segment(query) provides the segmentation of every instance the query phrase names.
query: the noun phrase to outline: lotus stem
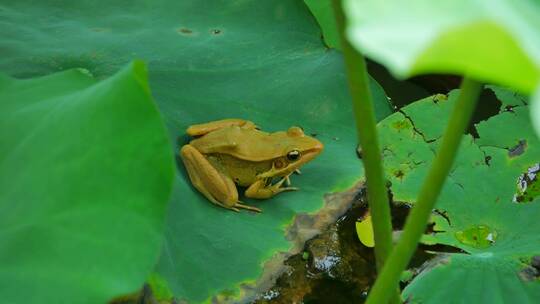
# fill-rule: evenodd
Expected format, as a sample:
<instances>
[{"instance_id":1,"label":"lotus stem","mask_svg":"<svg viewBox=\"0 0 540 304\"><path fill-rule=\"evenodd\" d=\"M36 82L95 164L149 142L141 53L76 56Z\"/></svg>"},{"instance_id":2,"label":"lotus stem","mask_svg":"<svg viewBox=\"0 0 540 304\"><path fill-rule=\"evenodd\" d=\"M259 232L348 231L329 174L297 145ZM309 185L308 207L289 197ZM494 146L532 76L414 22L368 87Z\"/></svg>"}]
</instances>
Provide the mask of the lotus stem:
<instances>
[{"instance_id":1,"label":"lotus stem","mask_svg":"<svg viewBox=\"0 0 540 304\"><path fill-rule=\"evenodd\" d=\"M351 93L353 111L355 119L358 138L362 151L362 157L365 169L368 201L372 219L374 234L377 268L381 269L392 247L392 231L390 210L387 191L382 162L381 152L377 134L376 122L372 97L369 87L369 80L364 57L358 51L353 48L345 37L345 18L340 0L333 0L334 11L340 35L349 88Z\"/></svg>"}]
</instances>

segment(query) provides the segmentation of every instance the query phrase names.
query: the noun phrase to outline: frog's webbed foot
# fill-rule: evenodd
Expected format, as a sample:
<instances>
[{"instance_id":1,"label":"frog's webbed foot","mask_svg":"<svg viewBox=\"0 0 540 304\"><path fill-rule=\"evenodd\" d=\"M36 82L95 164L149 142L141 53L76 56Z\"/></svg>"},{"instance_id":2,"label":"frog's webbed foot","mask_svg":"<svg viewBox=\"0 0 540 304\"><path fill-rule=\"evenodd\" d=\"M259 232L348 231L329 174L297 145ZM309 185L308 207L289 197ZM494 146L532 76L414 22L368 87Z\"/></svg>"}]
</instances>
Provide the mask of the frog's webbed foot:
<instances>
[{"instance_id":1,"label":"frog's webbed foot","mask_svg":"<svg viewBox=\"0 0 540 304\"><path fill-rule=\"evenodd\" d=\"M244 209L260 213L263 211L259 208L243 204L243 202L239 201L234 205L236 211L240 211L236 208L239 208Z\"/></svg>"},{"instance_id":2,"label":"frog's webbed foot","mask_svg":"<svg viewBox=\"0 0 540 304\"><path fill-rule=\"evenodd\" d=\"M243 204L240 203L240 201L232 206L227 206L220 203L216 201L216 204L228 209L232 210L236 212L240 212L240 209L243 209L259 213L260 213L263 211L259 208Z\"/></svg>"},{"instance_id":3,"label":"frog's webbed foot","mask_svg":"<svg viewBox=\"0 0 540 304\"><path fill-rule=\"evenodd\" d=\"M275 184L274 184L269 187L277 189L279 191L275 194L285 191L295 191L300 189L297 187L290 187L291 182L290 181L290 174L281 179L280 181ZM286 186L287 187L281 187L284 182Z\"/></svg>"},{"instance_id":4,"label":"frog's webbed foot","mask_svg":"<svg viewBox=\"0 0 540 304\"><path fill-rule=\"evenodd\" d=\"M287 175L278 182L274 184L268 184L268 179L261 179L249 186L245 193L247 197L259 199L264 199L269 198L279 193L286 191L294 191L300 189L296 187L281 187L283 183L287 181L288 177Z\"/></svg>"}]
</instances>

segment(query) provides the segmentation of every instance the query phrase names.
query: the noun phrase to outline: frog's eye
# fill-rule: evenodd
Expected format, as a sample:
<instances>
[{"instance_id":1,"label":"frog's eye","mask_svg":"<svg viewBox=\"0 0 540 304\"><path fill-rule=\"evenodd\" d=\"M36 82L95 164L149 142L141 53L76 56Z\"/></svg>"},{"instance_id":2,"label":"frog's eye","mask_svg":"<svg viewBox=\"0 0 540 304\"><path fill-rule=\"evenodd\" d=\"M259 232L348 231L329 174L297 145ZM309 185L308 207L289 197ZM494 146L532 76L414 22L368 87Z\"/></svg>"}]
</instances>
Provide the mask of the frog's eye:
<instances>
[{"instance_id":1,"label":"frog's eye","mask_svg":"<svg viewBox=\"0 0 540 304\"><path fill-rule=\"evenodd\" d=\"M300 157L300 152L297 150L293 150L287 153L287 159L290 161L295 161L299 159Z\"/></svg>"}]
</instances>

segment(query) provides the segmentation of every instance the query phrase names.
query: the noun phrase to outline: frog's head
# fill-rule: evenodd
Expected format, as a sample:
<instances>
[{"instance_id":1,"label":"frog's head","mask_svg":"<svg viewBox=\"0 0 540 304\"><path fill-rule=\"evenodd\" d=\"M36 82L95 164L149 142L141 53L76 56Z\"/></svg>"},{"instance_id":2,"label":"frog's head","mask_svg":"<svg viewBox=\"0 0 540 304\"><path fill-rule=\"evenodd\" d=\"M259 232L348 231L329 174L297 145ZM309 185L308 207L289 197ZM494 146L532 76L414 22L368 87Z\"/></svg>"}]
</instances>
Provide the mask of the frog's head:
<instances>
[{"instance_id":1,"label":"frog's head","mask_svg":"<svg viewBox=\"0 0 540 304\"><path fill-rule=\"evenodd\" d=\"M259 175L260 177L265 178L284 176L290 174L301 167L303 165L312 160L323 151L323 144L318 140L313 137L307 136L300 127L292 126L286 132L284 131L273 133L272 135L278 144L276 148L280 151L279 156L274 158L272 161L272 169Z\"/></svg>"}]
</instances>

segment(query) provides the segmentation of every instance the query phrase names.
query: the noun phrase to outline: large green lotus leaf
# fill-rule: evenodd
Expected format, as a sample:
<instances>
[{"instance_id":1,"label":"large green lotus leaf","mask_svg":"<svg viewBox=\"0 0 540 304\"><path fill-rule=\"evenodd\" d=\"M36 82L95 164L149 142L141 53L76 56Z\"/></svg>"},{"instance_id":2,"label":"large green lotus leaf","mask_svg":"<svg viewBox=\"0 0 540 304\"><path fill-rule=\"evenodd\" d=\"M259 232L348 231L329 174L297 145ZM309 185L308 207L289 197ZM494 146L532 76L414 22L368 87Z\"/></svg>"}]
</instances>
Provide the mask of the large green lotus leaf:
<instances>
[{"instance_id":1,"label":"large green lotus leaf","mask_svg":"<svg viewBox=\"0 0 540 304\"><path fill-rule=\"evenodd\" d=\"M263 209L263 214L237 213L214 206L192 188L180 161L168 217L165 246L154 277L160 277L161 286L169 286L175 296L194 302L203 301L220 292L236 293L240 283L252 283L261 275L264 262L277 253L293 248L293 242L286 237L287 228L298 213L314 213L324 205L323 194L351 187L361 177L361 166L355 153L356 138L341 54L323 46L319 26L302 1L162 1L158 2L134 1L127 5L122 1L110 1L98 3L85 1L16 1L0 9L2 24L0 32L4 38L0 41L4 56L0 57L0 68L21 76L40 74L73 66L84 67L98 75L108 75L119 65L136 56L148 61L152 91L169 128L170 138L176 143L175 152L187 141L185 130L188 125L223 118L235 117L253 120L265 131L283 130L292 125L301 125L307 134L314 134L326 145L323 154L302 169L303 174L292 178L293 185L300 187L301 191L284 193L265 201L244 200ZM371 89L375 96L377 117L382 119L392 111L380 86L372 80Z\"/></svg>"},{"instance_id":2,"label":"large green lotus leaf","mask_svg":"<svg viewBox=\"0 0 540 304\"><path fill-rule=\"evenodd\" d=\"M140 62L134 62L110 78L97 82L86 70L74 69L48 76L22 80L0 75L0 211L0 292L3 303L103 303L112 297L137 290L150 272L160 252L166 207L172 187L174 164L167 133L149 91L145 66Z\"/></svg>"},{"instance_id":3,"label":"large green lotus leaf","mask_svg":"<svg viewBox=\"0 0 540 304\"><path fill-rule=\"evenodd\" d=\"M376 0L345 0L345 8L349 24L347 35L352 44L368 56L382 63L397 75L403 77L427 73L444 73L467 74L479 80L505 85L526 93L532 93L540 79L540 3L535 0L477 0L473 1L459 0L430 1L426 0L403 1L395 0L381 2Z\"/></svg>"},{"instance_id":4,"label":"large green lotus leaf","mask_svg":"<svg viewBox=\"0 0 540 304\"><path fill-rule=\"evenodd\" d=\"M526 103L515 103L519 98L505 90L491 87L503 104L514 105L511 111L502 109L501 113L476 125L479 138L465 136L455 164L439 197L436 207L438 216L434 216L436 233L425 237L424 242L450 245L461 249L466 252L449 254L432 262L405 288L404 297L412 299L413 303L465 302L470 303L500 303L508 301L510 293L518 303L533 303L540 295L540 281L526 278L522 273L532 256L540 254L540 224L535 215L540 213L540 199L524 204L514 202L519 176L540 161L540 143L532 128ZM382 121L378 127L381 133L386 173L392 184L391 189L395 200L414 204L418 192L438 147L443 130L439 124L445 125L460 91L454 90L448 96L438 95L415 102Z\"/></svg>"}]
</instances>

